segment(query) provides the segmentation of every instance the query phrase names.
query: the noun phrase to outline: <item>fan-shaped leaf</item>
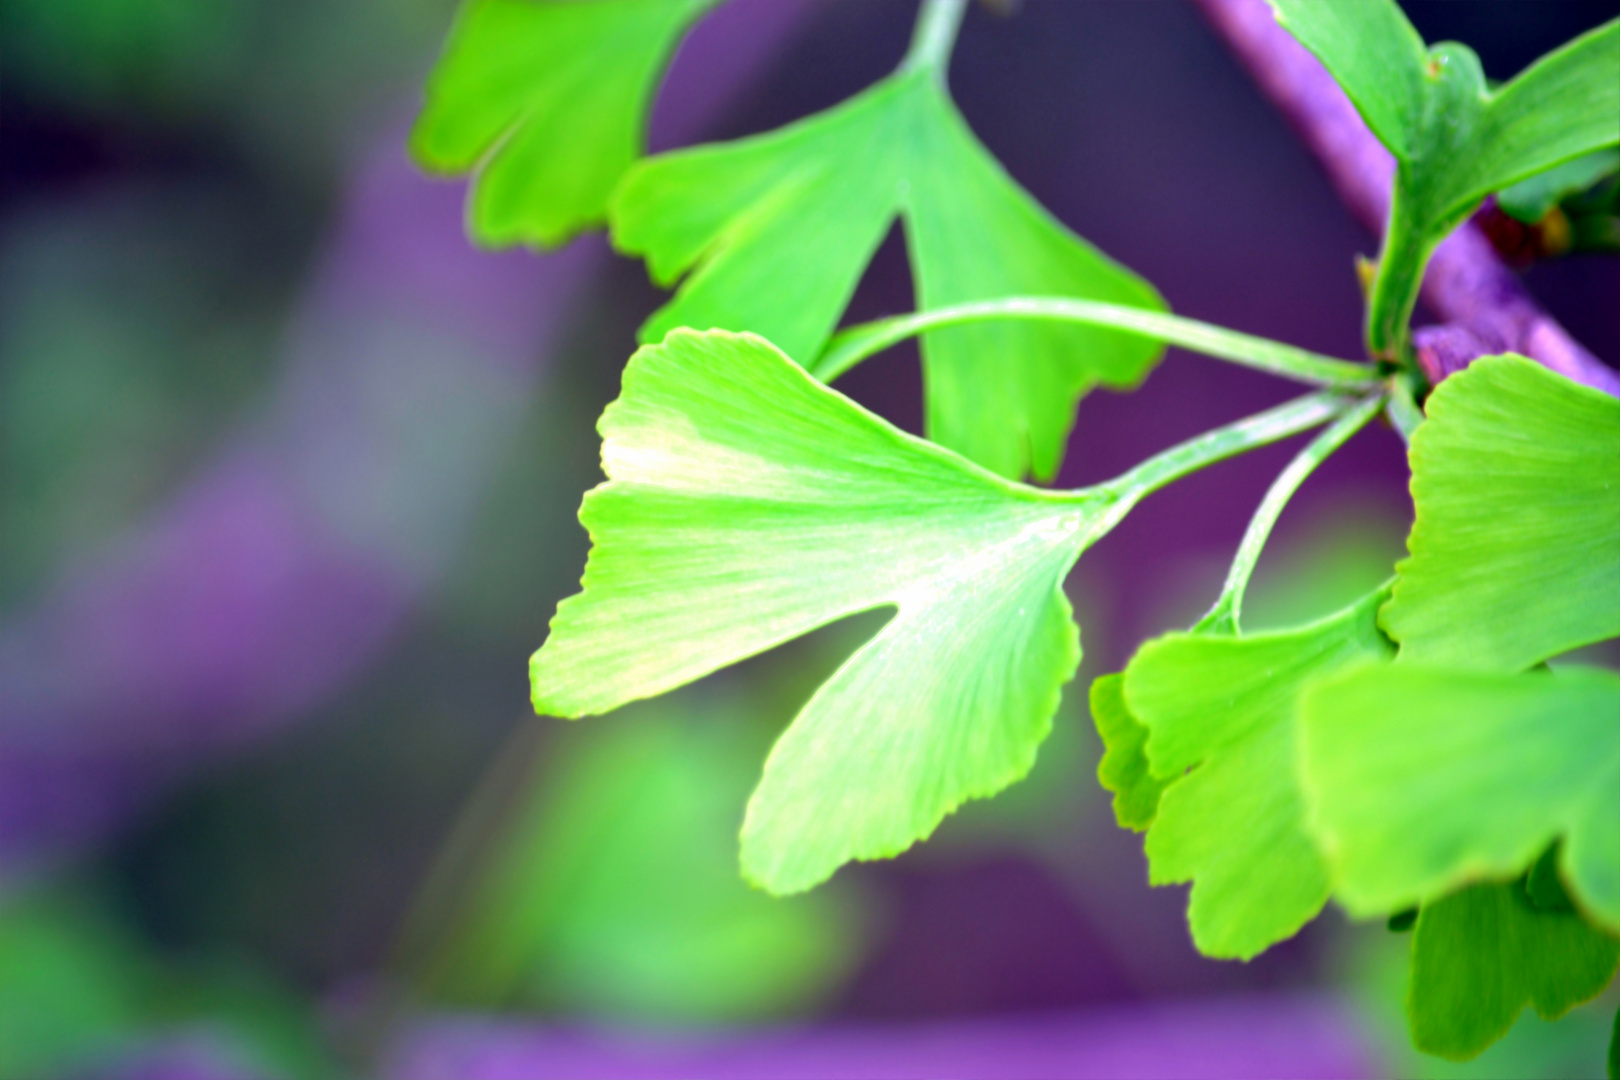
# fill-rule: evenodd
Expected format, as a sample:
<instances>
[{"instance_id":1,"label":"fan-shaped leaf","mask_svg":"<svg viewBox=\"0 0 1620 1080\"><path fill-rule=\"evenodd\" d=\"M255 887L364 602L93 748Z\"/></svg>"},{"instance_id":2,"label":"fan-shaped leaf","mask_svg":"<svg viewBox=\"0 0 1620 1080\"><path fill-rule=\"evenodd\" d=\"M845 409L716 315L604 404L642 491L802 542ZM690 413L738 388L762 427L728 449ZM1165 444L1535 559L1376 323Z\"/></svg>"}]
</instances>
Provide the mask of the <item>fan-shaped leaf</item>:
<instances>
[{"instance_id":1,"label":"fan-shaped leaf","mask_svg":"<svg viewBox=\"0 0 1620 1080\"><path fill-rule=\"evenodd\" d=\"M1426 404L1428 419L1417 430L1409 450L1416 517L1391 600L1381 614L1382 626L1401 647L1401 660L1479 670L1516 671L1580 645L1620 635L1620 400L1581 386L1520 356L1484 358L1439 385Z\"/></svg>"},{"instance_id":2,"label":"fan-shaped leaf","mask_svg":"<svg viewBox=\"0 0 1620 1080\"><path fill-rule=\"evenodd\" d=\"M581 594L564 601L531 668L536 709L568 717L601 712L657 694L855 612L893 606L895 616L817 692L773 750L742 829L744 873L776 893L808 889L848 860L892 856L926 835L961 801L993 793L1026 773L1080 655L1078 635L1059 585L1081 550L1122 516L1130 499L1103 493L1050 493L1011 483L893 427L820 384L771 345L753 335L675 331L661 345L642 348L626 368L623 393L601 419L608 482L588 495L581 515L594 540Z\"/></svg>"},{"instance_id":3,"label":"fan-shaped leaf","mask_svg":"<svg viewBox=\"0 0 1620 1080\"><path fill-rule=\"evenodd\" d=\"M1620 940L1597 930L1572 913L1540 911L1531 904L1519 882L1472 886L1422 908L1415 928L1407 1007L1414 1043L1420 1050L1454 1059L1472 1058L1505 1033L1528 1004L1544 1019L1554 1019L1601 992L1614 975L1620 960Z\"/></svg>"},{"instance_id":4,"label":"fan-shaped leaf","mask_svg":"<svg viewBox=\"0 0 1620 1080\"><path fill-rule=\"evenodd\" d=\"M1248 958L1294 933L1320 911L1330 893L1327 868L1305 828L1304 805L1296 776L1295 706L1303 687L1348 665L1385 659L1391 651L1374 623L1382 590L1331 617L1301 629L1239 637L1192 633L1173 633L1144 645L1125 670L1124 699L1131 715L1147 728L1146 754L1152 776L1166 786L1145 841L1153 884L1193 881L1188 916L1195 944L1207 955Z\"/></svg>"}]
</instances>

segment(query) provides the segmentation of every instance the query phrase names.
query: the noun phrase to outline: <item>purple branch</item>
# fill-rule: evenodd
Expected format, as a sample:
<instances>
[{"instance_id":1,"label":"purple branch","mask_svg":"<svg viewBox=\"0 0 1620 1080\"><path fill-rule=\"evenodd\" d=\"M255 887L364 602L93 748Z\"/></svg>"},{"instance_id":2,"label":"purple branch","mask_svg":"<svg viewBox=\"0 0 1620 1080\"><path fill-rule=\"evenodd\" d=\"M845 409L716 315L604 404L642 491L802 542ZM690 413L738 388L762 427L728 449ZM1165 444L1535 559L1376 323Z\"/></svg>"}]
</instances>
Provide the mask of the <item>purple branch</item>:
<instances>
[{"instance_id":1,"label":"purple branch","mask_svg":"<svg viewBox=\"0 0 1620 1080\"><path fill-rule=\"evenodd\" d=\"M1498 256L1488 240L1471 222L1458 229L1438 247L1427 269L1422 297L1446 324L1417 329L1413 339L1419 361L1432 383L1460 369L1477 356L1507 351L1519 352L1581 383L1620 397L1620 375L1593 356L1536 303L1518 278ZM1276 21L1267 0L1197 0L1204 14L1318 157L1343 200L1368 227L1380 232L1388 213L1395 162L1367 128L1351 102L1323 66Z\"/></svg>"}]
</instances>

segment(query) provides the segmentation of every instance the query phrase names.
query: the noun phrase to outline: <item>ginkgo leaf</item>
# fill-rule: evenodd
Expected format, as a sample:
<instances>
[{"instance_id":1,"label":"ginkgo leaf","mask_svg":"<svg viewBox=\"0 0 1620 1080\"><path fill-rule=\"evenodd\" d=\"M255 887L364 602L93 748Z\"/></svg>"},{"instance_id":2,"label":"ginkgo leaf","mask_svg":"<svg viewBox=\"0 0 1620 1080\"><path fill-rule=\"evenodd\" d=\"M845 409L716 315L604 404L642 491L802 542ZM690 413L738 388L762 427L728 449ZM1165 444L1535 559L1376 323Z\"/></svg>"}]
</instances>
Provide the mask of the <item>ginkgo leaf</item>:
<instances>
[{"instance_id":1,"label":"ginkgo leaf","mask_svg":"<svg viewBox=\"0 0 1620 1080\"><path fill-rule=\"evenodd\" d=\"M639 163L627 176L612 206L613 240L620 249L645 256L654 280L668 286L685 276L675 297L642 327L643 341L657 341L674 326L754 331L768 338L802 364L810 364L828 341L869 259L897 216L903 219L921 309L1015 294L1069 295L1155 308L1164 306L1152 288L1065 229L1014 183L974 137L939 83L925 70L896 74L836 108L761 136L661 155ZM1096 327L1011 320L934 330L923 339L928 437L1007 477L1055 475L1079 396L1096 383L1128 388L1142 379L1160 352L1158 344Z\"/></svg>"},{"instance_id":2,"label":"ginkgo leaf","mask_svg":"<svg viewBox=\"0 0 1620 1080\"><path fill-rule=\"evenodd\" d=\"M626 369L623 394L602 417L604 466L611 480L588 495L581 515L594 541L580 594L563 602L531 669L537 711L567 716L604 712L635 698L652 696L855 612L893 606L894 617L818 691L774 748L741 834L745 874L774 892L794 892L821 882L844 861L893 855L926 835L961 801L990 794L1026 773L1080 655L1077 630L1059 585L1083 547L1124 512L1113 498L1060 495L1015 485L891 426L820 384L767 342L751 335L675 331L661 345L641 348Z\"/></svg>"},{"instance_id":3,"label":"ginkgo leaf","mask_svg":"<svg viewBox=\"0 0 1620 1080\"><path fill-rule=\"evenodd\" d=\"M1123 698L1130 712L1148 731L1145 752L1154 778L1173 782L1164 789L1145 842L1153 885L1192 881L1188 918L1196 946L1209 956L1248 958L1294 933L1322 909L1331 888L1327 868L1305 828L1303 799L1296 776L1295 707L1303 687L1346 666L1383 660L1391 651L1374 623L1381 589L1333 616L1303 628L1241 637L1203 633L1172 633L1143 645L1125 670Z\"/></svg>"},{"instance_id":4,"label":"ginkgo leaf","mask_svg":"<svg viewBox=\"0 0 1620 1080\"><path fill-rule=\"evenodd\" d=\"M1512 675L1442 671L1399 663L1345 675L1309 688L1301 704L1301 761L1313 829L1336 873L1338 898L1356 916L1369 916L1436 899L1462 884L1484 877L1509 878L1524 872L1555 839L1562 838L1558 869L1571 897L1589 919L1620 932L1620 674L1578 666Z\"/></svg>"},{"instance_id":5,"label":"ginkgo leaf","mask_svg":"<svg viewBox=\"0 0 1620 1080\"><path fill-rule=\"evenodd\" d=\"M819 689L773 749L742 829L744 874L776 893L808 889L848 860L892 856L928 834L961 801L991 794L1025 774L1080 657L1078 634L1060 583L1079 553L1150 491L1210 462L1315 426L1357 404L1339 394L1313 394L1168 449L1112 481L1079 491L1051 492L1007 481L949 451L900 431L819 382L770 343L750 334L677 330L660 345L642 347L626 366L622 394L601 417L606 483L587 494L580 516L594 540L580 593L560 604L549 637L530 664L536 710L564 717L598 713L665 691L858 611L894 609L892 618Z\"/></svg>"},{"instance_id":6,"label":"ginkgo leaf","mask_svg":"<svg viewBox=\"0 0 1620 1080\"><path fill-rule=\"evenodd\" d=\"M1148 731L1129 711L1123 696L1124 674L1116 673L1093 680L1089 695L1091 714L1105 749L1097 768L1099 784L1114 795L1113 807L1117 823L1122 827L1140 831L1147 829L1154 819L1162 791L1171 781L1154 777L1150 771L1145 751Z\"/></svg>"},{"instance_id":7,"label":"ginkgo leaf","mask_svg":"<svg viewBox=\"0 0 1620 1080\"><path fill-rule=\"evenodd\" d=\"M469 204L469 229L475 240L495 247L527 242L550 248L605 220L608 200L616 184L642 150L647 106L664 67L684 31L713 0L468 0L459 11L442 57L428 80L425 106L411 134L410 147L417 162L428 171L457 175L477 172Z\"/></svg>"},{"instance_id":8,"label":"ginkgo leaf","mask_svg":"<svg viewBox=\"0 0 1620 1080\"><path fill-rule=\"evenodd\" d=\"M1478 670L1515 671L1584 644L1620 635L1620 400L1582 386L1520 356L1483 358L1443 382L1426 402L1427 420L1419 426L1409 450L1416 517L1391 600L1381 614L1381 625L1401 647L1401 660Z\"/></svg>"},{"instance_id":9,"label":"ginkgo leaf","mask_svg":"<svg viewBox=\"0 0 1620 1080\"><path fill-rule=\"evenodd\" d=\"M1457 1060L1471 1059L1503 1035L1528 1004L1544 1019L1555 1019L1604 990L1620 964L1620 940L1587 924L1573 912L1542 911L1533 906L1519 882L1475 885L1422 908L1414 932L1407 1009L1414 1044L1422 1051Z\"/></svg>"},{"instance_id":10,"label":"ginkgo leaf","mask_svg":"<svg viewBox=\"0 0 1620 1080\"><path fill-rule=\"evenodd\" d=\"M1397 184L1421 231L1450 227L1485 195L1593 150L1620 143L1620 20L1609 22L1550 52L1503 86L1489 90L1476 54L1465 46L1448 42L1428 50L1393 0L1359 0L1355 3L1322 3L1317 0L1272 0L1280 22L1322 61L1351 98L1368 125L1402 165Z\"/></svg>"}]
</instances>

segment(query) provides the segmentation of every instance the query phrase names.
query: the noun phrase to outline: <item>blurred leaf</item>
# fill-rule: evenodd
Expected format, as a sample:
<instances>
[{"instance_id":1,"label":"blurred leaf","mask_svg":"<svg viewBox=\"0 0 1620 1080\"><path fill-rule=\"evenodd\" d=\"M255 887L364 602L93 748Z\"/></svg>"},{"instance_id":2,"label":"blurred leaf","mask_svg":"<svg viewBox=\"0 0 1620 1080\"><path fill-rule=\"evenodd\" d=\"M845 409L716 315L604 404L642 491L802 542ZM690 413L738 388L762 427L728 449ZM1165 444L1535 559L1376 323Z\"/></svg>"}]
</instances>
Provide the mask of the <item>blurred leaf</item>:
<instances>
[{"instance_id":1,"label":"blurred leaf","mask_svg":"<svg viewBox=\"0 0 1620 1080\"><path fill-rule=\"evenodd\" d=\"M1368 1045L1383 1064L1383 1075L1414 1080L1583 1080L1597 1074L1609 1038L1611 1015L1603 995L1553 1021L1543 1020L1532 1010L1522 1014L1504 1036L1477 1056L1461 1062L1418 1051L1413 1047L1408 1006L1412 973L1412 937L1369 929L1351 930L1347 943L1357 1012L1369 1040Z\"/></svg>"},{"instance_id":2,"label":"blurred leaf","mask_svg":"<svg viewBox=\"0 0 1620 1080\"><path fill-rule=\"evenodd\" d=\"M143 1004L152 988L152 974L121 934L103 920L92 918L55 898L12 899L0 911L0 1077L44 1076L71 1062L116 1044L138 1029Z\"/></svg>"},{"instance_id":3,"label":"blurred leaf","mask_svg":"<svg viewBox=\"0 0 1620 1080\"><path fill-rule=\"evenodd\" d=\"M250 43L249 31L261 6L258 0L219 3L214 0L9 0L0 7L0 36L6 41L6 63L32 87L45 89L52 97L82 106L127 109L133 104L146 108L203 107L226 86Z\"/></svg>"},{"instance_id":4,"label":"blurred leaf","mask_svg":"<svg viewBox=\"0 0 1620 1080\"><path fill-rule=\"evenodd\" d=\"M1480 876L1512 877L1523 872L1552 841L1562 838L1558 869L1585 914L1610 929L1620 929L1620 674L1575 666L1514 676L1437 671L1399 663L1347 674L1308 689L1302 703L1302 769L1315 829L1336 872L1336 893L1352 914L1364 917L1436 899Z\"/></svg>"},{"instance_id":5,"label":"blurred leaf","mask_svg":"<svg viewBox=\"0 0 1620 1080\"><path fill-rule=\"evenodd\" d=\"M1584 192L1605 178L1620 172L1620 149L1611 148L1597 151L1574 159L1502 190L1498 195L1497 204L1505 213L1526 224L1537 224L1556 206L1565 199Z\"/></svg>"},{"instance_id":6,"label":"blurred leaf","mask_svg":"<svg viewBox=\"0 0 1620 1080\"><path fill-rule=\"evenodd\" d=\"M1518 883L1475 885L1422 908L1413 936L1408 1011L1413 1040L1420 1050L1454 1059L1472 1058L1506 1033L1525 1006L1530 1004L1541 1017L1552 1020L1604 990L1620 963L1620 941L1586 924L1577 914L1536 911Z\"/></svg>"},{"instance_id":7,"label":"blurred leaf","mask_svg":"<svg viewBox=\"0 0 1620 1080\"><path fill-rule=\"evenodd\" d=\"M552 248L605 220L609 195L642 149L647 109L665 65L685 30L714 0L467 0L460 10L441 59L427 83L426 103L411 134L411 151L423 169L455 175L475 172L468 225L475 240L498 247L524 242Z\"/></svg>"},{"instance_id":8,"label":"blurred leaf","mask_svg":"<svg viewBox=\"0 0 1620 1080\"><path fill-rule=\"evenodd\" d=\"M265 195L303 202L297 209L325 221L329 188L352 164L356 131L370 130L396 106L401 80L417 78L424 53L442 33L449 0L110 0L8 0L0 5L0 29L8 86L22 89L7 101L13 113L37 105L76 126L82 118L60 113L91 113L97 156L111 152L120 171L145 163L166 172L221 169L254 185L255 213L265 213ZM273 244L255 254L262 263L284 255ZM281 244L290 232L300 230L276 229Z\"/></svg>"},{"instance_id":9,"label":"blurred leaf","mask_svg":"<svg viewBox=\"0 0 1620 1080\"><path fill-rule=\"evenodd\" d=\"M1207 955L1248 959L1294 933L1320 911L1329 893L1329 871L1305 827L1304 804L1296 776L1295 706L1301 692L1309 683L1348 665L1384 659L1391 651L1374 623L1381 590L1333 616L1304 628L1240 637L1175 632L1145 644L1126 667L1123 698L1131 713L1147 730L1146 754L1153 778L1167 783L1145 841L1153 885L1193 881L1187 916L1196 946Z\"/></svg>"},{"instance_id":10,"label":"blurred leaf","mask_svg":"<svg viewBox=\"0 0 1620 1080\"><path fill-rule=\"evenodd\" d=\"M637 352L626 369L623 394L602 416L603 460L610 482L588 494L580 516L594 539L581 593L563 602L530 669L537 711L566 716L605 712L634 699L655 695L848 615L893 605L898 613L820 689L774 748L742 829L744 874L778 894L810 888L848 860L893 856L927 834L962 801L991 794L1027 773L1081 650L1060 582L1083 548L1117 519L1133 496L1107 491L1053 494L1004 481L931 444L907 435L818 383L768 343L750 335L682 331Z\"/></svg>"},{"instance_id":11,"label":"blurred leaf","mask_svg":"<svg viewBox=\"0 0 1620 1080\"><path fill-rule=\"evenodd\" d=\"M0 1077L79 1076L89 1062L136 1060L152 1047L190 1036L257 1075L292 1080L325 1080L340 1074L306 1004L244 964L213 959L176 964L159 955L127 926L104 913L93 894L78 886L9 899L0 912Z\"/></svg>"},{"instance_id":12,"label":"blurred leaf","mask_svg":"<svg viewBox=\"0 0 1620 1080\"><path fill-rule=\"evenodd\" d=\"M613 200L613 240L621 250L646 256L654 281L668 286L687 274L675 297L642 327L642 341L657 342L674 326L759 332L803 365L811 365L833 331L868 261L898 214L904 220L920 310L1013 294L1071 295L1161 309L1163 303L1151 287L1065 229L1012 180L972 134L943 89L925 70L892 76L840 106L765 135L656 156L633 167ZM923 340L928 437L1005 476L1055 476L1079 397L1094 385L1135 386L1162 351L1155 343L1094 328L1032 321L1007 320L933 331Z\"/></svg>"},{"instance_id":13,"label":"blurred leaf","mask_svg":"<svg viewBox=\"0 0 1620 1080\"><path fill-rule=\"evenodd\" d=\"M1492 92L1484 112L1479 144L1472 156L1465 158L1455 199L1470 202L1585 153L1620 142L1620 20L1612 20L1544 56L1504 86Z\"/></svg>"},{"instance_id":14,"label":"blurred leaf","mask_svg":"<svg viewBox=\"0 0 1620 1080\"><path fill-rule=\"evenodd\" d=\"M489 1008L524 1003L582 1009L592 1014L659 1022L722 1022L762 1019L805 1006L849 971L858 932L845 893L826 893L776 902L748 888L735 873L736 815L754 777L761 742L739 725L734 706L705 703L688 714L679 706L664 705L603 725L551 737L561 754L527 775L490 862L425 977L430 993L460 1005Z\"/></svg>"},{"instance_id":15,"label":"blurred leaf","mask_svg":"<svg viewBox=\"0 0 1620 1080\"><path fill-rule=\"evenodd\" d=\"M1520 356L1482 358L1438 386L1426 404L1427 417L1409 447L1416 518L1391 599L1381 614L1381 626L1401 646L1400 660L1479 670L1519 670L1569 649L1620 634L1620 514L1616 514L1616 493L1620 491L1620 400L1580 385Z\"/></svg>"}]
</instances>

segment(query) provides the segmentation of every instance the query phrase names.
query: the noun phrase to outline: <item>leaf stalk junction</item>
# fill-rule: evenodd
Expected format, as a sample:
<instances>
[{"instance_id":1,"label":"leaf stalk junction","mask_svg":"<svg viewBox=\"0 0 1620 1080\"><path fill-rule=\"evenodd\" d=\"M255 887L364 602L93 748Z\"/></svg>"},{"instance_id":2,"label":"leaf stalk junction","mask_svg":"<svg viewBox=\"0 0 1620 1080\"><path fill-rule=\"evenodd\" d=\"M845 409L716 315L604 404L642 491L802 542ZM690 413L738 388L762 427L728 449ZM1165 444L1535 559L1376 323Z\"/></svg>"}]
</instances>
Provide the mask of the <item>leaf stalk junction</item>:
<instances>
[{"instance_id":1,"label":"leaf stalk junction","mask_svg":"<svg viewBox=\"0 0 1620 1080\"><path fill-rule=\"evenodd\" d=\"M1104 494L1117 500L1121 514L1146 495L1208 465L1332 421L1331 426L1302 450L1275 480L1253 516L1215 605L1198 627L1237 634L1243 594L1272 529L1288 501L1314 469L1387 406L1394 425L1406 439L1421 417L1401 373L1383 379L1372 365L1335 358L1184 317L1122 305L1060 297L1023 296L949 306L872 321L840 331L810 366L811 374L828 382L861 361L910 337L948 327L1003 318L1083 323L1139 335L1288 379L1324 387L1320 391L1209 432L1164 451L1100 486L1059 493L1053 497L1085 502Z\"/></svg>"},{"instance_id":2,"label":"leaf stalk junction","mask_svg":"<svg viewBox=\"0 0 1620 1080\"><path fill-rule=\"evenodd\" d=\"M966 10L967 0L925 0L918 14L910 47L899 68L903 72L927 69L940 84L944 83L950 58L960 26Z\"/></svg>"}]
</instances>

